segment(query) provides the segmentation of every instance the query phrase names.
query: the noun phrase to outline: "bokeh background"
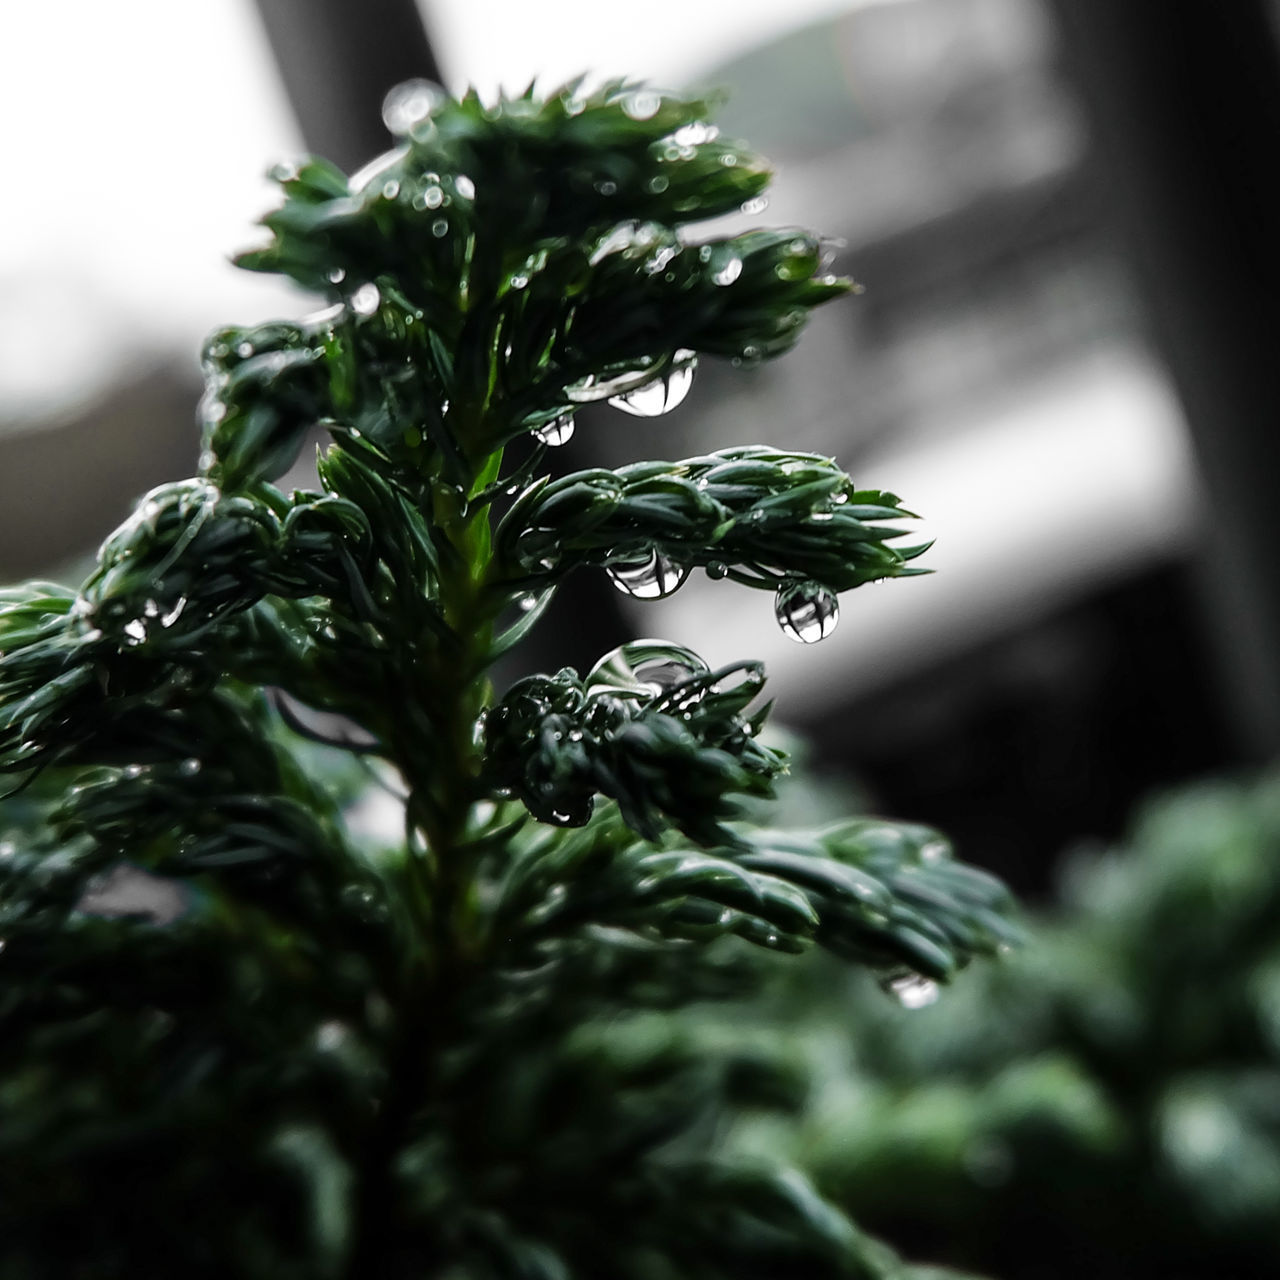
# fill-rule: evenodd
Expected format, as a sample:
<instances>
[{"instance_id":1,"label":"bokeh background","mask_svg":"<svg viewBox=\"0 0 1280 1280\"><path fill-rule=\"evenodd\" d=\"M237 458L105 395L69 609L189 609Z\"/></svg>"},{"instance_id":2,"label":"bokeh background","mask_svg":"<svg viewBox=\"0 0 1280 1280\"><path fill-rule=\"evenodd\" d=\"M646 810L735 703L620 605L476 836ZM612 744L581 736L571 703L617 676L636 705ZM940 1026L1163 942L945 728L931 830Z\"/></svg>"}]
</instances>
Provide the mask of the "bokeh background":
<instances>
[{"instance_id":1,"label":"bokeh background","mask_svg":"<svg viewBox=\"0 0 1280 1280\"><path fill-rule=\"evenodd\" d=\"M764 657L782 721L809 747L804 809L834 791L949 831L964 857L1001 873L1047 923L1038 960L902 1027L867 1006L867 1049L831 1050L832 995L809 993L812 1029L797 1051L830 1068L805 1149L833 1191L934 1254L1019 1275L1111 1274L1146 1275L1138 1255L1172 1213L1191 1223L1150 1273L1272 1275L1280 1264L1280 909L1280 823L1267 782L1199 786L1204 777L1250 778L1280 751L1280 454L1276 303L1280 261L1269 180L1280 132L1280 6L1261 0L1156 7L1123 0L547 0L127 0L71 2L9 11L0 92L0 579L70 572L150 485L194 469L199 340L214 327L308 310L306 296L228 265L273 197L263 175L272 162L311 148L353 168L387 145L378 106L391 83L416 74L487 95L587 73L728 92L719 123L776 162L770 206L741 220L810 226L831 237L832 263L865 291L818 314L797 351L772 366L742 370L704 361L685 405L657 422L596 410L561 454L561 466L603 465L756 441L831 453L862 485L897 491L936 540L932 577L872 586L846 598L839 629L816 650L786 640L762 596L696 577L668 601L637 603L584 573L541 629L542 664L582 663L637 633L691 644L713 662ZM1174 787L1185 794L1147 809L1129 852L1094 856L1133 829L1135 811ZM1143 1180L1150 1221L1115 1209L1117 1189ZM1002 1094L992 1082L1014 1059L1026 1070ZM881 1146L854 1130L874 1112ZM911 1133L932 1135L912 1165Z\"/></svg>"}]
</instances>

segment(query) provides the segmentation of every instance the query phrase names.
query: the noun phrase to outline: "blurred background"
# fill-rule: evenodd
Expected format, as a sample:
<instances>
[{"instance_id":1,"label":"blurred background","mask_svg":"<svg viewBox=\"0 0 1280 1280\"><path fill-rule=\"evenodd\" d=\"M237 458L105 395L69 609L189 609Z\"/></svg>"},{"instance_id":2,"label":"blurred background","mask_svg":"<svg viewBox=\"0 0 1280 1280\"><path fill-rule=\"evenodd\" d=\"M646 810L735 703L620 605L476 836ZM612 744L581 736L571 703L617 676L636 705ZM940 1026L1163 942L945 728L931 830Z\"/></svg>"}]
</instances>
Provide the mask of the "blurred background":
<instances>
[{"instance_id":1,"label":"blurred background","mask_svg":"<svg viewBox=\"0 0 1280 1280\"><path fill-rule=\"evenodd\" d=\"M944 827L965 857L1002 874L1034 906L1049 903L1072 850L1117 840L1146 796L1202 776L1263 764L1280 752L1280 506L1271 494L1280 468L1280 363L1274 354L1280 257L1268 181L1280 132L1280 6L1263 0L1153 7L1117 0L666 0L615 6L595 0L232 0L174 5L163 0L76 1L11 11L1 92L4 234L0 239L0 580L58 572L92 549L147 487L195 468L199 341L212 327L304 312L311 299L228 265L274 197L262 174L274 160L316 149L352 169L388 145L378 108L391 83L422 74L454 90L550 88L579 73L641 77L660 86L726 89L721 128L758 146L778 167L769 208L742 221L806 225L831 237L834 265L866 290L819 313L797 351L774 365L742 371L704 361L685 405L657 423L602 409L562 452L562 466L604 465L757 441L833 454L862 486L889 488L923 516L935 577L873 586L845 598L839 630L816 651L781 636L766 597L697 577L666 602L633 602L584 574L540 632L546 664L582 663L637 633L691 644L713 662L764 657L782 720L804 738L818 779L853 779L876 809ZM1210 806L1264 809L1233 845L1226 817L1200 847L1208 901L1218 852L1248 846L1262 867L1280 842L1267 802L1215 794ZM1253 1023L1268 1085L1248 1102L1280 1134L1278 978ZM1231 1145L1194 1107L1170 1150L1222 1173ZM982 1195L1008 1185L1009 1145L956 1166ZM882 1070L910 1074L908 1050L884 1051ZM1258 1184L1280 1205L1280 1156Z\"/></svg>"},{"instance_id":2,"label":"blurred background","mask_svg":"<svg viewBox=\"0 0 1280 1280\"><path fill-rule=\"evenodd\" d=\"M1272 566L1275 379L1267 333L1276 253L1262 192L1279 116L1273 12L1252 1L1148 25L1138 5L1017 0L763 0L614 6L579 0L514 5L502 0L228 0L196 5L126 0L25 7L9 17L11 66L3 82L6 235L0 240L0 578L51 572L94 545L148 486L194 467L199 340L216 325L302 312L310 300L228 265L274 197L262 175L274 160L313 148L352 168L386 145L378 108L388 83L426 73L456 90L554 86L583 71L728 91L721 125L763 149L779 173L763 223L807 225L831 237L835 264L866 291L819 314L798 350L777 364L743 372L705 362L686 405L656 425L604 410L572 446L572 466L694 452L739 441L778 442L835 455L861 485L890 488L924 516L936 577L859 591L819 654L782 637L762 596L698 578L666 603L636 604L584 580L541 636L550 662L583 662L637 632L698 644L712 661L765 657L783 718L817 742L823 767L858 773L883 808L937 822L1026 893L1044 889L1055 854L1079 836L1110 836L1149 789L1280 748L1280 579Z\"/></svg>"}]
</instances>

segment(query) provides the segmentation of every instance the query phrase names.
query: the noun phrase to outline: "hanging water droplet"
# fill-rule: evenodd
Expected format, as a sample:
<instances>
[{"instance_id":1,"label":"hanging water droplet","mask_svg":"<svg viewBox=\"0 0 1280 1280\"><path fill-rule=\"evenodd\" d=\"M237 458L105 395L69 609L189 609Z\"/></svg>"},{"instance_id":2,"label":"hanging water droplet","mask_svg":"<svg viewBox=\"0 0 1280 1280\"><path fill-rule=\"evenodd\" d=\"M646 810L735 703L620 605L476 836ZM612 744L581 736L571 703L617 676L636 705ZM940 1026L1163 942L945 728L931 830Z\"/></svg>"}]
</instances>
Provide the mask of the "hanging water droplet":
<instances>
[{"instance_id":1,"label":"hanging water droplet","mask_svg":"<svg viewBox=\"0 0 1280 1280\"><path fill-rule=\"evenodd\" d=\"M669 180L663 175L656 175L646 184L649 191L654 194L660 194L669 188Z\"/></svg>"},{"instance_id":2,"label":"hanging water droplet","mask_svg":"<svg viewBox=\"0 0 1280 1280\"><path fill-rule=\"evenodd\" d=\"M525 593L517 598L517 605L521 612L526 613L531 612L536 606L538 602L538 596L534 593Z\"/></svg>"},{"instance_id":3,"label":"hanging water droplet","mask_svg":"<svg viewBox=\"0 0 1280 1280\"><path fill-rule=\"evenodd\" d=\"M339 284L346 278L346 270L340 267L336 267L329 270L327 274L328 281L334 284Z\"/></svg>"},{"instance_id":4,"label":"hanging water droplet","mask_svg":"<svg viewBox=\"0 0 1280 1280\"><path fill-rule=\"evenodd\" d=\"M594 185L596 191L603 196L611 196L617 193L617 185L614 181L607 179L597 181Z\"/></svg>"},{"instance_id":5,"label":"hanging water droplet","mask_svg":"<svg viewBox=\"0 0 1280 1280\"><path fill-rule=\"evenodd\" d=\"M881 988L905 1008L913 1010L924 1008L935 1003L939 997L940 989L936 982L919 974L909 971L901 971L884 976L880 982Z\"/></svg>"},{"instance_id":6,"label":"hanging water droplet","mask_svg":"<svg viewBox=\"0 0 1280 1280\"><path fill-rule=\"evenodd\" d=\"M823 237L819 243L820 252L819 269L825 271L833 265L839 252L848 246L847 240L837 237Z\"/></svg>"},{"instance_id":7,"label":"hanging water droplet","mask_svg":"<svg viewBox=\"0 0 1280 1280\"><path fill-rule=\"evenodd\" d=\"M448 222L446 218L441 217L434 220L432 224L431 229L433 236L437 238L442 238L448 233Z\"/></svg>"},{"instance_id":8,"label":"hanging water droplet","mask_svg":"<svg viewBox=\"0 0 1280 1280\"><path fill-rule=\"evenodd\" d=\"M724 562L718 561L711 561L705 567L706 577L716 580L724 579L727 575L728 571L728 567Z\"/></svg>"},{"instance_id":9,"label":"hanging water droplet","mask_svg":"<svg viewBox=\"0 0 1280 1280\"><path fill-rule=\"evenodd\" d=\"M190 757L182 761L179 767L179 774L184 777L192 777L199 773L202 767L201 761L195 757Z\"/></svg>"},{"instance_id":10,"label":"hanging water droplet","mask_svg":"<svg viewBox=\"0 0 1280 1280\"><path fill-rule=\"evenodd\" d=\"M743 265L740 259L736 257L732 257L718 270L712 276L713 282L719 286L728 286L738 279L741 274Z\"/></svg>"},{"instance_id":11,"label":"hanging water droplet","mask_svg":"<svg viewBox=\"0 0 1280 1280\"><path fill-rule=\"evenodd\" d=\"M679 588L689 575L690 569L680 566L655 550L642 560L620 562L609 566L607 573L614 586L623 593L639 599L658 599L669 595Z\"/></svg>"},{"instance_id":12,"label":"hanging water droplet","mask_svg":"<svg viewBox=\"0 0 1280 1280\"><path fill-rule=\"evenodd\" d=\"M354 292L349 299L349 305L352 311L361 316L369 316L376 312L381 300L380 292L376 284L367 282Z\"/></svg>"},{"instance_id":13,"label":"hanging water droplet","mask_svg":"<svg viewBox=\"0 0 1280 1280\"><path fill-rule=\"evenodd\" d=\"M237 355L244 359L251 357L254 353L254 348L253 344L247 341L242 341L236 348Z\"/></svg>"},{"instance_id":14,"label":"hanging water droplet","mask_svg":"<svg viewBox=\"0 0 1280 1280\"><path fill-rule=\"evenodd\" d=\"M526 288L529 282L528 276L521 274L516 274L510 277L510 287L514 289L519 290Z\"/></svg>"},{"instance_id":15,"label":"hanging water droplet","mask_svg":"<svg viewBox=\"0 0 1280 1280\"><path fill-rule=\"evenodd\" d=\"M552 447L562 446L572 438L575 426L572 413L563 413L557 417L533 429L531 434L543 444Z\"/></svg>"},{"instance_id":16,"label":"hanging water droplet","mask_svg":"<svg viewBox=\"0 0 1280 1280\"><path fill-rule=\"evenodd\" d=\"M454 180L454 188L458 195L468 200L473 200L475 196L476 191L474 183L470 177L466 175L458 175Z\"/></svg>"},{"instance_id":17,"label":"hanging water droplet","mask_svg":"<svg viewBox=\"0 0 1280 1280\"><path fill-rule=\"evenodd\" d=\"M387 181L382 188L382 194L385 199L390 200L395 200L400 191L400 183L396 180L392 179Z\"/></svg>"},{"instance_id":18,"label":"hanging water droplet","mask_svg":"<svg viewBox=\"0 0 1280 1280\"><path fill-rule=\"evenodd\" d=\"M809 582L780 587L775 599L775 612L780 628L790 638L801 643L815 643L830 635L836 628L838 621L838 598L821 585Z\"/></svg>"},{"instance_id":19,"label":"hanging water droplet","mask_svg":"<svg viewBox=\"0 0 1280 1280\"><path fill-rule=\"evenodd\" d=\"M744 215L754 215L764 212L768 206L768 198L762 195L748 200L741 205L740 210Z\"/></svg>"},{"instance_id":20,"label":"hanging water droplet","mask_svg":"<svg viewBox=\"0 0 1280 1280\"><path fill-rule=\"evenodd\" d=\"M433 184L429 186L421 193L423 205L427 208L432 209L440 208L444 201L444 193L441 187Z\"/></svg>"},{"instance_id":21,"label":"hanging water droplet","mask_svg":"<svg viewBox=\"0 0 1280 1280\"><path fill-rule=\"evenodd\" d=\"M610 405L636 416L649 417L661 416L677 407L686 397L691 387L697 363L696 351L681 349L675 352L669 369L663 376L634 390L610 399Z\"/></svg>"},{"instance_id":22,"label":"hanging water droplet","mask_svg":"<svg viewBox=\"0 0 1280 1280\"><path fill-rule=\"evenodd\" d=\"M409 133L413 126L428 118L431 114L444 100L446 95L439 85L422 78L416 78L404 82L392 88L385 97L382 106L382 118L386 127L392 134L401 135Z\"/></svg>"}]
</instances>

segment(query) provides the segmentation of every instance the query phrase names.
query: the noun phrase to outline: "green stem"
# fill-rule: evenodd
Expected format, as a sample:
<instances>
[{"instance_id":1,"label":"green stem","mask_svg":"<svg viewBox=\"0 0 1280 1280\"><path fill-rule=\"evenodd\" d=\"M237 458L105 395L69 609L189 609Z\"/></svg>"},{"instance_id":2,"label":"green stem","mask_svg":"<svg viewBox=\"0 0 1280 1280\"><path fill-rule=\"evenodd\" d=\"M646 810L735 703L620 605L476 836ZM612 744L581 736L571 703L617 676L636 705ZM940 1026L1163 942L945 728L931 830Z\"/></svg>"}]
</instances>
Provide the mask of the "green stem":
<instances>
[{"instance_id":1,"label":"green stem","mask_svg":"<svg viewBox=\"0 0 1280 1280\"><path fill-rule=\"evenodd\" d=\"M481 760L474 727L491 693L485 672L492 642L492 619L486 612L485 586L492 556L488 505L471 511L453 488L440 484L433 495L437 521L454 553L444 558L438 602L459 643L447 650L435 648L427 658L411 645L399 656L398 695L429 709L434 741L417 743L408 736L396 742L396 754L410 788L408 823L425 840L426 858L407 845L408 870L417 895L414 916L422 933L401 979L382 1110L361 1160L361 1186L356 1212L356 1235L347 1274L354 1278L385 1274L395 1263L387 1245L399 1232L393 1164L422 1111L440 1098L448 1084L438 1075L442 1049L455 1040L475 957L474 857L467 840ZM466 492L476 491L491 480L499 461L491 456L476 471Z\"/></svg>"}]
</instances>

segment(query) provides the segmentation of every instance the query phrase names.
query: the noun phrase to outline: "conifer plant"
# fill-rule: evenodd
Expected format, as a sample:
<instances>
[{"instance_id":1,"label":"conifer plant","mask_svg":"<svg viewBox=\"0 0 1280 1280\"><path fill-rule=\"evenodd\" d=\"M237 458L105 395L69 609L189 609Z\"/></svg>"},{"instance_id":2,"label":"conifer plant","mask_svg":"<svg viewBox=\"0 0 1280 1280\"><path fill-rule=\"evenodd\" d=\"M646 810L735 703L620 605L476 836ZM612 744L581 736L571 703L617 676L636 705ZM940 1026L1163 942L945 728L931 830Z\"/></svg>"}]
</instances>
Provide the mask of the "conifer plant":
<instances>
[{"instance_id":1,"label":"conifer plant","mask_svg":"<svg viewBox=\"0 0 1280 1280\"><path fill-rule=\"evenodd\" d=\"M907 513L893 494L858 489L830 458L758 446L548 477L541 466L587 404L656 417L685 396L699 358L760 362L792 347L811 309L850 287L822 271L816 237L788 228L701 239L690 227L759 200L770 175L760 159L707 124L711 104L623 83L483 102L409 83L387 99L395 147L352 178L318 158L274 170L284 198L243 267L281 274L331 303L308 318L219 331L205 345L200 474L153 490L106 543L79 589L38 582L0 593L0 904L0 1270L10 1279L192 1276L542 1280L922 1276L862 1233L789 1168L730 1158L720 1140L737 1113L784 1102L788 1083L741 1045L694 1046L676 1015L701 1001L748 999L778 955L817 946L874 971L907 1005L926 1002L968 962L1012 937L1006 892L925 828L862 818L817 831L775 831L743 820L742 802L768 796L785 756L761 740L763 672L751 660L714 670L682 644L638 640L575 669L493 685L494 662L524 640L570 572L601 572L641 599L670 593L695 569L769 593L783 629L805 643L831 630L840 592L912 572L921 547L898 548ZM352 786L342 760L399 795L403 838L369 838L347 819ZM326 431L316 492L276 487L315 428ZM648 424L635 436L642 455L662 439Z\"/></svg>"}]
</instances>

